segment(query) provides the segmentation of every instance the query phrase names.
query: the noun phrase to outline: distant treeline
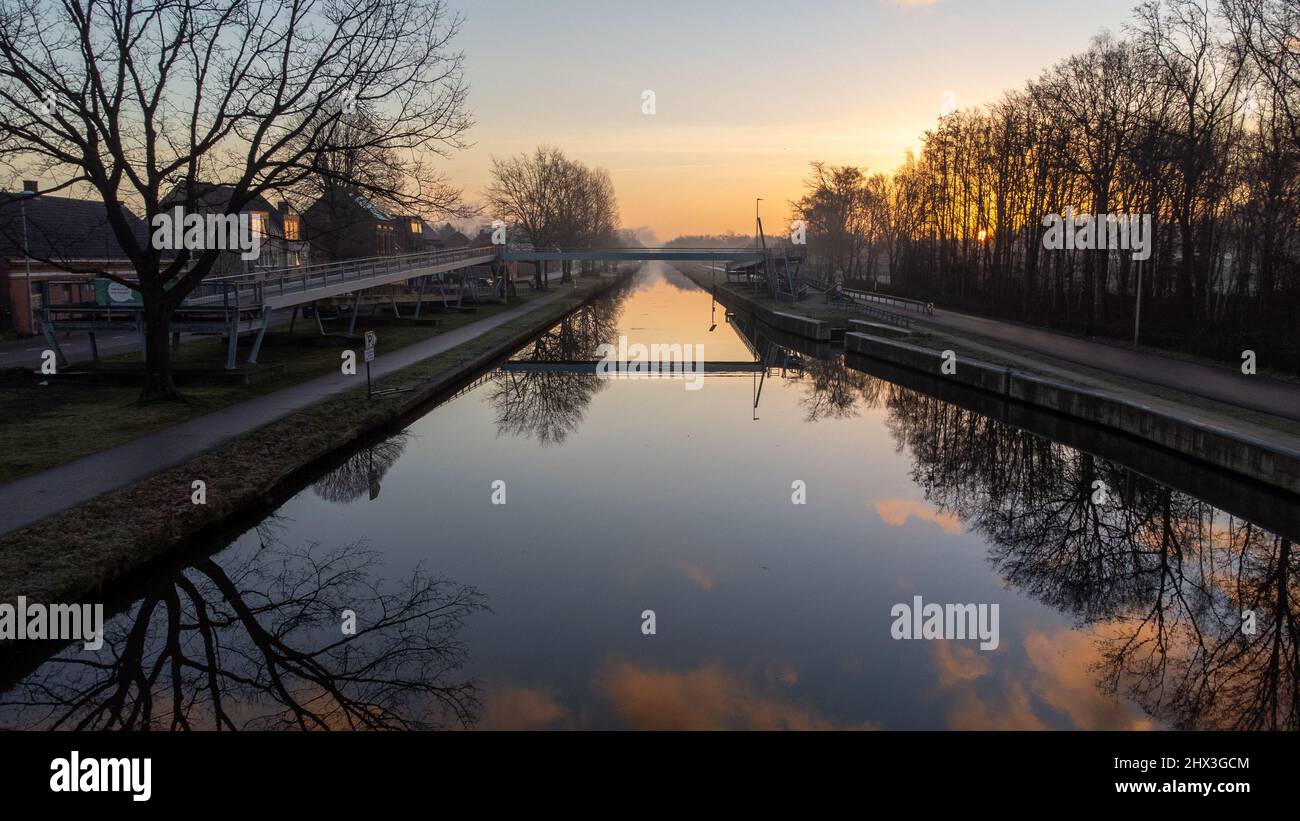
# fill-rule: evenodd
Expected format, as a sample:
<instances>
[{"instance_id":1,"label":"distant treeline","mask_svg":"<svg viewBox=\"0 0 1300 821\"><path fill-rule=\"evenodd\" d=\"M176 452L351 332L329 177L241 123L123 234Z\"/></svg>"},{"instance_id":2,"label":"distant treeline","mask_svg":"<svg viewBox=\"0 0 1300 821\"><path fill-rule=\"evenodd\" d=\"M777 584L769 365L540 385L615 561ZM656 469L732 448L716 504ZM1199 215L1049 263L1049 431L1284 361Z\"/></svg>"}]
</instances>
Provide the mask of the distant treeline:
<instances>
[{"instance_id":1,"label":"distant treeline","mask_svg":"<svg viewBox=\"0 0 1300 821\"><path fill-rule=\"evenodd\" d=\"M1102 33L1085 52L1069 57L995 103L944 115L924 136L922 150L889 175L814 162L805 197L793 203L794 217L807 221L811 265L910 296L1084 333L1125 338L1132 334L1140 277L1143 343L1236 360L1247 347L1257 351L1262 366L1300 372L1300 3L1291 0L1153 0L1138 7L1123 37ZM1151 214L1155 235L1148 260L1130 250L1050 250L1044 247L1045 219L1072 210L1079 214Z\"/></svg>"},{"instance_id":2,"label":"distant treeline","mask_svg":"<svg viewBox=\"0 0 1300 821\"><path fill-rule=\"evenodd\" d=\"M686 248L734 248L749 247L755 244L755 235L742 235L731 232L719 234L697 235L683 235L675 238L665 243L665 247Z\"/></svg>"}]
</instances>

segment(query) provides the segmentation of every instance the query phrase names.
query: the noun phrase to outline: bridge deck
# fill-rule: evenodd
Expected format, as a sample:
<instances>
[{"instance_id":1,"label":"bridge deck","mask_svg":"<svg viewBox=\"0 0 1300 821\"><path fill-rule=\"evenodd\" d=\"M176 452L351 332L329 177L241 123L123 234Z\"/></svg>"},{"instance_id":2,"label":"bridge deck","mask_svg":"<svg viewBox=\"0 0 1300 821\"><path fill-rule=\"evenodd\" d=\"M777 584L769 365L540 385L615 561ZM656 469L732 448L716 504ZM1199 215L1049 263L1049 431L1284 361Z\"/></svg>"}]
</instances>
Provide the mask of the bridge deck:
<instances>
[{"instance_id":1,"label":"bridge deck","mask_svg":"<svg viewBox=\"0 0 1300 821\"><path fill-rule=\"evenodd\" d=\"M510 360L501 364L500 369L507 372L528 373L583 373L596 374L601 361L595 360L540 361ZM708 361L699 363L690 363L691 370L684 373L691 375L701 372L710 374L745 373L761 372L765 367L760 363L755 361ZM643 363L644 371L639 373L643 376L654 376L683 375L682 363L663 362L665 363ZM637 362L626 362L620 364L628 373L636 366Z\"/></svg>"},{"instance_id":2,"label":"bridge deck","mask_svg":"<svg viewBox=\"0 0 1300 821\"><path fill-rule=\"evenodd\" d=\"M538 262L553 261L715 261L723 261L749 265L762 262L764 258L763 251L751 248L733 249L716 248L706 249L650 248L598 249L520 249L508 248L504 253L504 260L509 261Z\"/></svg>"}]
</instances>

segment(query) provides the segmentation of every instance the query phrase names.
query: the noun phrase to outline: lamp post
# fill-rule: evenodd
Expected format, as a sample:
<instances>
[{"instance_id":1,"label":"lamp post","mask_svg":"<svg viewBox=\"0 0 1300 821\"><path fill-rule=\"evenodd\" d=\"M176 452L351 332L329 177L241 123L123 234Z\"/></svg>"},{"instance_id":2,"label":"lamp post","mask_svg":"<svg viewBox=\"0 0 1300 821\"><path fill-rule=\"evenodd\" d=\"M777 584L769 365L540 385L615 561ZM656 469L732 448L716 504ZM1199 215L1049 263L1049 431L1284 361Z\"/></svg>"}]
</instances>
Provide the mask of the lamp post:
<instances>
[{"instance_id":1,"label":"lamp post","mask_svg":"<svg viewBox=\"0 0 1300 821\"><path fill-rule=\"evenodd\" d=\"M35 192L25 190L17 194L20 204L23 235L23 248L25 267L25 279L29 327L29 333L35 334L34 310L33 297L31 287L31 271L27 224L25 208L26 200L36 196Z\"/></svg>"}]
</instances>

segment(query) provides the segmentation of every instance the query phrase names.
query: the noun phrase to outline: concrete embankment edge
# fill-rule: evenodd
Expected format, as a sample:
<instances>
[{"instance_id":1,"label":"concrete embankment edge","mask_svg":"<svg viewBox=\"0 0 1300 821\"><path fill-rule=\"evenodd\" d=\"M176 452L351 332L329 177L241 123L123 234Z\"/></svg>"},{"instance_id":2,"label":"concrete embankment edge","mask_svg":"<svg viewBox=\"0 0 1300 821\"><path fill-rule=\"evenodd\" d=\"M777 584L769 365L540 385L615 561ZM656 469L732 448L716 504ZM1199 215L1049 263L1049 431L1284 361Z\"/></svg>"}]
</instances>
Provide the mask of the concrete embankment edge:
<instances>
[{"instance_id":1,"label":"concrete embankment edge","mask_svg":"<svg viewBox=\"0 0 1300 821\"><path fill-rule=\"evenodd\" d=\"M868 334L852 332L845 334L845 350L931 374L996 395L1114 429L1160 445L1215 466L1281 488L1293 494L1300 494L1300 452L1270 441L1226 429L1209 422L1150 406L1135 398L1076 386L980 361L969 357L958 357L950 373L943 373L944 352Z\"/></svg>"}]
</instances>

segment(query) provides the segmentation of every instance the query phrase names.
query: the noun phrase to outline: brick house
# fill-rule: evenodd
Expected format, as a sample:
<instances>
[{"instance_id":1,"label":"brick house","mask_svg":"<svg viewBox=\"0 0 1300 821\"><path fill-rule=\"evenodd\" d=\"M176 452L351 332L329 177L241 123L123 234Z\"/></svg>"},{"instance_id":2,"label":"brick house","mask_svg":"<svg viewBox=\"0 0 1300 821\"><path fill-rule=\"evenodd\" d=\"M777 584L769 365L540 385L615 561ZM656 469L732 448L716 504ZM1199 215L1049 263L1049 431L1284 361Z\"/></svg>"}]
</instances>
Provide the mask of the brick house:
<instances>
[{"instance_id":1,"label":"brick house","mask_svg":"<svg viewBox=\"0 0 1300 821\"><path fill-rule=\"evenodd\" d=\"M104 202L41 194L35 182L26 181L22 193L0 192L0 329L11 329L23 334L37 333L29 318L41 305L41 294L46 291L51 305L95 301L94 271L105 271L133 278L135 274L134 266L116 240ZM142 245L148 240L147 225L123 205L122 212ZM84 273L70 273L69 269L91 269Z\"/></svg>"}]
</instances>

